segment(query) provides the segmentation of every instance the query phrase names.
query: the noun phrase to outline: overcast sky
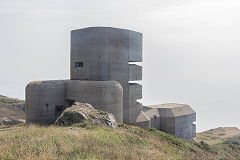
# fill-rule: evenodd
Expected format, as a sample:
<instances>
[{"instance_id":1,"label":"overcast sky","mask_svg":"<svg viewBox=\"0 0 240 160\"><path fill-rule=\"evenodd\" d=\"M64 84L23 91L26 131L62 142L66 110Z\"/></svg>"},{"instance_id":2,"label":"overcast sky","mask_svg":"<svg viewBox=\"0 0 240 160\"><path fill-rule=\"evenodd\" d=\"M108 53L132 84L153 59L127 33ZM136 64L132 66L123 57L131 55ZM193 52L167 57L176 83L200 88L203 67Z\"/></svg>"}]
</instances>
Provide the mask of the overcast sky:
<instances>
[{"instance_id":1,"label":"overcast sky","mask_svg":"<svg viewBox=\"0 0 240 160\"><path fill-rule=\"evenodd\" d=\"M25 95L24 90L28 82L34 80L63 79L68 79L70 74L70 30L93 26L106 26L122 28L143 32L143 104L157 104L173 102L189 104L197 113L197 131L201 131L222 126L235 126L240 127L240 56L240 0L124 0L118 1L112 0L0 0L0 94L24 99Z\"/></svg>"}]
</instances>

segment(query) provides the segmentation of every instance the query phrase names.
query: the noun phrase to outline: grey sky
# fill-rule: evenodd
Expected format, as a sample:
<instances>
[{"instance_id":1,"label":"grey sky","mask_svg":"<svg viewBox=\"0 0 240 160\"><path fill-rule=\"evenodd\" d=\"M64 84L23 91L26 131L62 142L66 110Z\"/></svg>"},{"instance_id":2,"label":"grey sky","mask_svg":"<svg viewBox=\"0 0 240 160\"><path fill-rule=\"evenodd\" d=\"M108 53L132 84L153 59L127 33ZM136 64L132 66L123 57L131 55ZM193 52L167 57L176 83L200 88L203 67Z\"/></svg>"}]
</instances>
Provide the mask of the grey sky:
<instances>
[{"instance_id":1,"label":"grey sky","mask_svg":"<svg viewBox=\"0 0 240 160\"><path fill-rule=\"evenodd\" d=\"M39 1L27 0L0 0L0 94L24 99L24 89L28 82L33 80L56 79L69 79L70 37L70 30L91 26L109 26L134 30L142 32L144 37L143 49L144 53L143 72L143 104L152 104L173 102L190 104L197 112L197 130L200 131L221 126L235 126L240 127L240 103L239 99L240 79L240 44L240 0L123 0L119 1L111 0L43 0Z\"/></svg>"}]
</instances>

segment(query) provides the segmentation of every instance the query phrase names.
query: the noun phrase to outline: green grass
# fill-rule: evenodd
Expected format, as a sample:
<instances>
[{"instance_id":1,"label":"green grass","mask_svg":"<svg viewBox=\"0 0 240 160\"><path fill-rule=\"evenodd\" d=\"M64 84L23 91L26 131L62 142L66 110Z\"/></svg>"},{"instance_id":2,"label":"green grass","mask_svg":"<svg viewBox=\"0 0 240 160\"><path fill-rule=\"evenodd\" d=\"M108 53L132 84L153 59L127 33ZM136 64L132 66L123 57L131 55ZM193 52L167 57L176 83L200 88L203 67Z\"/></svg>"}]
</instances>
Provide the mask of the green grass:
<instances>
[{"instance_id":1,"label":"green grass","mask_svg":"<svg viewBox=\"0 0 240 160\"><path fill-rule=\"evenodd\" d=\"M23 159L67 159L71 160L84 159L141 159L145 159L149 160L154 159L172 159L192 159L196 160L219 159L238 159L240 150L239 145L240 137L232 139L227 139L224 143L216 145L209 145L203 142L190 141L178 138L155 129L142 129L137 127L121 124L119 129L113 129L105 127L88 126L87 128L73 126L69 127L44 126L16 126L8 128L0 129L0 159L6 160Z\"/></svg>"},{"instance_id":2,"label":"green grass","mask_svg":"<svg viewBox=\"0 0 240 160\"><path fill-rule=\"evenodd\" d=\"M215 145L215 149L217 153L218 152L220 156L222 157L218 159L237 159L239 160L240 158L240 137L232 137L234 138L229 138L225 139L222 143L218 144Z\"/></svg>"},{"instance_id":3,"label":"green grass","mask_svg":"<svg viewBox=\"0 0 240 160\"><path fill-rule=\"evenodd\" d=\"M109 113L101 110L97 110L98 113L103 115L107 115Z\"/></svg>"},{"instance_id":4,"label":"green grass","mask_svg":"<svg viewBox=\"0 0 240 160\"><path fill-rule=\"evenodd\" d=\"M227 145L225 146L229 147L234 150L239 150L240 152L240 137L233 137L235 138L230 138L226 139L223 143L223 145Z\"/></svg>"},{"instance_id":5,"label":"green grass","mask_svg":"<svg viewBox=\"0 0 240 160\"><path fill-rule=\"evenodd\" d=\"M121 128L116 130L104 127L94 127L94 126L86 128L76 127L57 127L51 126L47 127L31 126L25 126L13 127L6 129L0 131L0 159L76 159L187 159L205 159L210 158L214 159L214 153L199 148L194 142L176 138L174 136L152 129L147 130L132 126L122 125Z\"/></svg>"},{"instance_id":6,"label":"green grass","mask_svg":"<svg viewBox=\"0 0 240 160\"><path fill-rule=\"evenodd\" d=\"M76 124L70 127L46 126L11 126L0 126L0 159L6 160L25 159L33 160L42 159L67 159L71 160L84 159L119 159L128 160L135 159L150 160L154 159L159 160L163 159L170 160L178 159L179 160L191 159L198 160L217 160L240 159L240 137L229 138L217 144L210 145L204 142L204 136L200 142L184 140L152 128L148 129L143 129L133 126L123 124L119 124L119 129L113 129L105 127L94 126L87 121L80 124ZM0 104L23 104L23 101L2 96L0 96ZM8 106L9 111L4 109L0 114L20 117L14 113L20 113L20 110L17 110ZM213 137L212 133L206 133L205 138L211 139ZM98 111L98 113L105 115L108 112ZM223 133L219 133L218 136L224 136Z\"/></svg>"},{"instance_id":7,"label":"green grass","mask_svg":"<svg viewBox=\"0 0 240 160\"><path fill-rule=\"evenodd\" d=\"M6 97L4 96L0 96L0 104L22 104L25 102L23 101L18 99Z\"/></svg>"}]
</instances>

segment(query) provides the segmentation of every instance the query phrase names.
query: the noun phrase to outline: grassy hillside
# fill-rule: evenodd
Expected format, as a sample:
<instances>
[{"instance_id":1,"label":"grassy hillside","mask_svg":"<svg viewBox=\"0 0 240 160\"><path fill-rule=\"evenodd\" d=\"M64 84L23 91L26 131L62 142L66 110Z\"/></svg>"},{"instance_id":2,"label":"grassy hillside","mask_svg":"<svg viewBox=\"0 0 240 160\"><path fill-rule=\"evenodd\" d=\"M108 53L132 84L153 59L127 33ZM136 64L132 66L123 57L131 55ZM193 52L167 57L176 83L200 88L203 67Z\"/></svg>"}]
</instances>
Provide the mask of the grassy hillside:
<instances>
[{"instance_id":1,"label":"grassy hillside","mask_svg":"<svg viewBox=\"0 0 240 160\"><path fill-rule=\"evenodd\" d=\"M170 160L177 159L212 160L217 159L221 160L228 159L240 159L240 136L238 136L239 130L236 128L219 128L204 132L197 135L196 142L180 139L174 136L152 129L147 130L132 126L124 125L120 125L119 129L112 129L104 127L90 126L83 128L76 126L69 127L43 126L35 126L17 125L13 126L5 125L1 125L1 122L19 122L19 120L24 119L24 110L20 107L24 105L24 101L16 99L0 96L0 159L10 160L21 159L27 159L31 160L38 159L118 159L148 159L163 159Z\"/></svg>"},{"instance_id":2,"label":"grassy hillside","mask_svg":"<svg viewBox=\"0 0 240 160\"><path fill-rule=\"evenodd\" d=\"M21 100L15 98L11 98L4 96L0 95L0 105L16 104L24 104L24 102L25 101Z\"/></svg>"},{"instance_id":3,"label":"grassy hillside","mask_svg":"<svg viewBox=\"0 0 240 160\"><path fill-rule=\"evenodd\" d=\"M216 144L221 143L228 138L230 138L240 136L240 130L238 128L234 127L218 127L220 128L213 129L200 133L198 133L196 138L194 139L198 142L203 141L209 144Z\"/></svg>"},{"instance_id":4,"label":"grassy hillside","mask_svg":"<svg viewBox=\"0 0 240 160\"><path fill-rule=\"evenodd\" d=\"M122 125L121 128L116 130L103 127L90 127L86 128L74 127L57 127L51 126L47 127L31 126L16 126L0 130L0 159L170 159L193 159L197 160L218 159L236 159L240 157L240 137L227 140L220 144L209 146L205 143L201 143L180 139L168 134L152 129L146 130L131 126Z\"/></svg>"},{"instance_id":5,"label":"grassy hillside","mask_svg":"<svg viewBox=\"0 0 240 160\"><path fill-rule=\"evenodd\" d=\"M6 97L7 96L1 96L0 94L0 124L16 124L23 123L25 118L24 107L25 107L24 102L24 101L18 99Z\"/></svg>"}]
</instances>

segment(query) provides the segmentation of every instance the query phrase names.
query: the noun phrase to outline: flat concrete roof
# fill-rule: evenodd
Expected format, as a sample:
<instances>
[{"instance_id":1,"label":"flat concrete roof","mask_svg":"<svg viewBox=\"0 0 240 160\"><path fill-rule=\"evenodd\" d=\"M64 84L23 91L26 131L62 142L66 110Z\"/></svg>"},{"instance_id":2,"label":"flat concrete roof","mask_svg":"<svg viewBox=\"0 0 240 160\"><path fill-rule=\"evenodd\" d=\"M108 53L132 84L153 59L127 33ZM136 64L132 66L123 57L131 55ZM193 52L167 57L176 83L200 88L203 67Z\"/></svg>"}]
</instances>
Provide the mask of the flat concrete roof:
<instances>
[{"instance_id":1,"label":"flat concrete roof","mask_svg":"<svg viewBox=\"0 0 240 160\"><path fill-rule=\"evenodd\" d=\"M152 109L158 109L159 112L161 117L172 117L183 116L197 113L188 105L186 104L169 103L168 103L166 104L153 105L145 106Z\"/></svg>"},{"instance_id":2,"label":"flat concrete roof","mask_svg":"<svg viewBox=\"0 0 240 160\"><path fill-rule=\"evenodd\" d=\"M164 104L159 104L153 105L149 105L146 107L153 108L175 108L179 107L188 106L187 104L183 104L173 103L168 103Z\"/></svg>"}]
</instances>

